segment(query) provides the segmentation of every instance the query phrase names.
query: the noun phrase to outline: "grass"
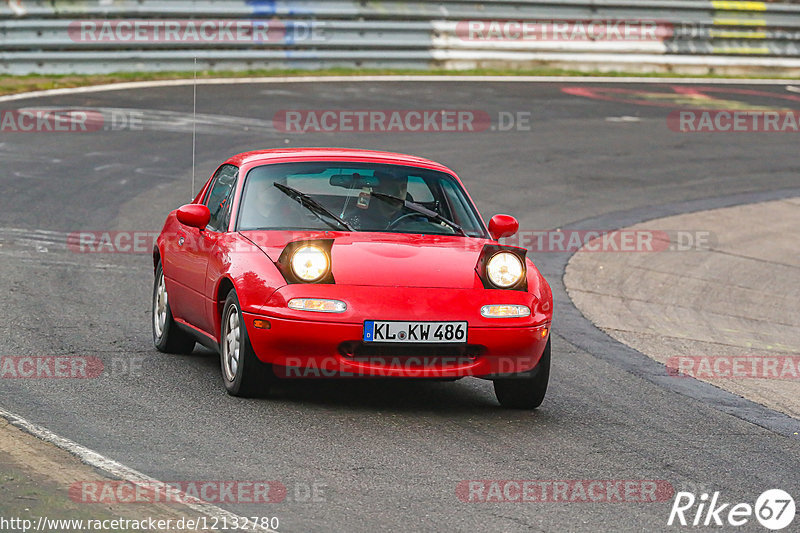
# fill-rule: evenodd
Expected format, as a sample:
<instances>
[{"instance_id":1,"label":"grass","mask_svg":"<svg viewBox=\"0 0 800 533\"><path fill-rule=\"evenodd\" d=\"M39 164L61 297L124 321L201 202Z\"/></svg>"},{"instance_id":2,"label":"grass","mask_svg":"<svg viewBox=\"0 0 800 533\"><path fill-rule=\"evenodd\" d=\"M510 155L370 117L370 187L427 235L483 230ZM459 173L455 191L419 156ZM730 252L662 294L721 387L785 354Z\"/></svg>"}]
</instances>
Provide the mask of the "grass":
<instances>
[{"instance_id":1,"label":"grass","mask_svg":"<svg viewBox=\"0 0 800 533\"><path fill-rule=\"evenodd\" d=\"M385 69L381 70L338 68L312 71L299 69L289 70L210 71L201 71L197 73L198 78L253 77L306 76L387 75L440 75L463 76L588 76L599 75L613 77L631 76L657 78L661 77L678 78L734 78L743 80L760 78L764 76L685 75L668 73L592 72L546 68L521 70L507 69L442 70L407 70ZM40 75L6 76L0 77L0 95L52 89L77 87L124 82L193 78L193 72L161 72L155 73L133 72L96 75ZM794 78L785 77L788 81Z\"/></svg>"},{"instance_id":2,"label":"grass","mask_svg":"<svg viewBox=\"0 0 800 533\"><path fill-rule=\"evenodd\" d=\"M0 486L4 495L0 503L0 516L7 520L14 518L29 520L34 524L43 516L55 519L112 519L118 517L101 505L89 506L72 501L68 496L66 489L38 476L33 476L18 466L3 462L0 457Z\"/></svg>"}]
</instances>

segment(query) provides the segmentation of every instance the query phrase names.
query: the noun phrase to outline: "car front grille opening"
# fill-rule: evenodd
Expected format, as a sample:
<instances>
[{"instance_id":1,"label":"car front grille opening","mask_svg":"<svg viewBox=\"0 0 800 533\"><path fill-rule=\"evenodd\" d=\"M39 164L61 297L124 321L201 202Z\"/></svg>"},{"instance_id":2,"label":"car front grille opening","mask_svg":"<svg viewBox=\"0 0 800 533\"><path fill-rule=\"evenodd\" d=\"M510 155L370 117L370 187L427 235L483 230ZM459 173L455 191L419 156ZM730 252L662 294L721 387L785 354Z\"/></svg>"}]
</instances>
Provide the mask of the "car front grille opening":
<instances>
[{"instance_id":1,"label":"car front grille opening","mask_svg":"<svg viewBox=\"0 0 800 533\"><path fill-rule=\"evenodd\" d=\"M339 353L352 361L383 366L393 366L401 365L420 368L435 367L463 366L474 364L479 357L485 352L485 347L477 345L414 344L410 343L386 344L375 344L356 341L349 341L339 344Z\"/></svg>"}]
</instances>

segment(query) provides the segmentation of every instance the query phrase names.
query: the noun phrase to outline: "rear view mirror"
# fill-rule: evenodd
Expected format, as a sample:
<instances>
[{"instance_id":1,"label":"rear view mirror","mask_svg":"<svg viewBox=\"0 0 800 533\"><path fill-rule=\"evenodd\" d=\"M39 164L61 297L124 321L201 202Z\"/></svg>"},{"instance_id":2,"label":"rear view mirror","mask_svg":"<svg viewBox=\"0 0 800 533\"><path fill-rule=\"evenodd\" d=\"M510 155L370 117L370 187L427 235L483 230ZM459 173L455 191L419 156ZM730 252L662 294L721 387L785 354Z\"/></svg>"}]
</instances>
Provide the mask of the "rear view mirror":
<instances>
[{"instance_id":1,"label":"rear view mirror","mask_svg":"<svg viewBox=\"0 0 800 533\"><path fill-rule=\"evenodd\" d=\"M500 238L513 236L519 230L519 223L515 218L509 215L499 214L492 217L489 223L489 230L491 237L495 240L499 240Z\"/></svg>"},{"instance_id":2,"label":"rear view mirror","mask_svg":"<svg viewBox=\"0 0 800 533\"><path fill-rule=\"evenodd\" d=\"M362 189L366 187L375 187L379 184L379 180L377 178L369 176L362 176L356 172L351 174L336 174L331 176L329 183L332 186L340 187L350 189Z\"/></svg>"},{"instance_id":3,"label":"rear view mirror","mask_svg":"<svg viewBox=\"0 0 800 533\"><path fill-rule=\"evenodd\" d=\"M194 227L202 230L206 228L210 220L210 211L207 206L200 204L188 204L181 207L177 210L177 218L179 222L187 226Z\"/></svg>"}]
</instances>

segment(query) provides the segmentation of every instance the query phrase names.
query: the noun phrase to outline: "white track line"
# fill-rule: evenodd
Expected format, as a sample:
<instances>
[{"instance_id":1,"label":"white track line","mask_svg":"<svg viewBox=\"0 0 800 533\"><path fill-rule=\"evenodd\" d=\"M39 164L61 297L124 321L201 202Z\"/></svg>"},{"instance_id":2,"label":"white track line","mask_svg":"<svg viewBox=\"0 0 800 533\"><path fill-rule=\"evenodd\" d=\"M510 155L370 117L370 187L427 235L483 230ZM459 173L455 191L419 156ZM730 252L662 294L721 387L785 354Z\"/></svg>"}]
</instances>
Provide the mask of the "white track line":
<instances>
[{"instance_id":1,"label":"white track line","mask_svg":"<svg viewBox=\"0 0 800 533\"><path fill-rule=\"evenodd\" d=\"M674 83L689 84L728 85L734 84L749 85L790 85L797 80L785 79L686 78L632 77L597 76L499 76L397 75L385 76L310 76L197 79L197 85L277 84L292 83L314 83L322 81L327 83L366 82L418 82L523 83L629 83L652 84ZM176 87L192 85L195 81L187 79L129 82L82 87L55 89L0 96L0 102L12 101L33 98L75 94L163 87Z\"/></svg>"},{"instance_id":2,"label":"white track line","mask_svg":"<svg viewBox=\"0 0 800 533\"><path fill-rule=\"evenodd\" d=\"M0 408L0 417L5 419L12 425L42 440L52 444L66 451L79 458L82 462L99 469L121 480L136 483L144 483L151 484L160 483L159 481L113 460L105 457L96 452L58 435L41 426L36 425L19 416ZM211 504L203 503L188 503L179 503L206 516L229 520L228 523L244 523L244 518ZM260 531L266 533L278 533L277 531L267 528L262 528L256 525L247 529L251 531ZM184 492L175 492L182 499L190 499Z\"/></svg>"}]
</instances>

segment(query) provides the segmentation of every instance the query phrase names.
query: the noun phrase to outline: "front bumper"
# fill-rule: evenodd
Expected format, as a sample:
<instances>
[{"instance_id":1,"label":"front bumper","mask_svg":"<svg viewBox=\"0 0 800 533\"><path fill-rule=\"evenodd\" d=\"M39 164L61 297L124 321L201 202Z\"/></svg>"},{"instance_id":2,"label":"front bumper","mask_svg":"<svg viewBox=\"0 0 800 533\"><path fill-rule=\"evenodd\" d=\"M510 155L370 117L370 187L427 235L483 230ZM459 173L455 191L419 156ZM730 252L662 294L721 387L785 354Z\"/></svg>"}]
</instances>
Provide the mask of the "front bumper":
<instances>
[{"instance_id":1,"label":"front bumper","mask_svg":"<svg viewBox=\"0 0 800 533\"><path fill-rule=\"evenodd\" d=\"M549 323L527 327L468 327L468 344L388 344L363 342L363 324L342 323L280 318L249 313L243 313L250 341L257 356L261 361L274 364L278 377L293 378L379 376L389 377L447 378L517 373L532 369L538 364L549 337ZM270 329L256 329L253 324L256 319L269 321Z\"/></svg>"}]
</instances>

